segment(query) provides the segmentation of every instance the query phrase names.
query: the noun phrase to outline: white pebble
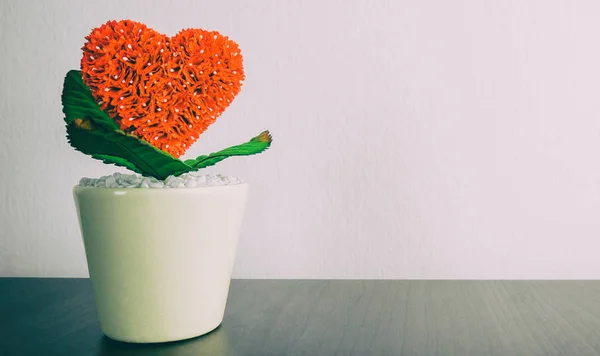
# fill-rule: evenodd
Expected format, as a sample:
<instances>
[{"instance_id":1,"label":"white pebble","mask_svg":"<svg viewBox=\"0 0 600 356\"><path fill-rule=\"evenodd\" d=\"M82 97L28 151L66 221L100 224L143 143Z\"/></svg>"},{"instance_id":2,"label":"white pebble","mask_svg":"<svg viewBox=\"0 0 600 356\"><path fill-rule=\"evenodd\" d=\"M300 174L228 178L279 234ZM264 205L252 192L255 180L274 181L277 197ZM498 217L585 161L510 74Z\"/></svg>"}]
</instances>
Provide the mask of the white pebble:
<instances>
[{"instance_id":1,"label":"white pebble","mask_svg":"<svg viewBox=\"0 0 600 356\"><path fill-rule=\"evenodd\" d=\"M114 176L108 176L105 181L105 186L108 188L115 184L116 184L116 180Z\"/></svg>"},{"instance_id":2,"label":"white pebble","mask_svg":"<svg viewBox=\"0 0 600 356\"><path fill-rule=\"evenodd\" d=\"M190 188L194 188L198 185L197 184L195 180L186 180L185 185L186 187Z\"/></svg>"},{"instance_id":3,"label":"white pebble","mask_svg":"<svg viewBox=\"0 0 600 356\"><path fill-rule=\"evenodd\" d=\"M196 179L197 184L203 185L207 185L207 176L197 176Z\"/></svg>"}]
</instances>

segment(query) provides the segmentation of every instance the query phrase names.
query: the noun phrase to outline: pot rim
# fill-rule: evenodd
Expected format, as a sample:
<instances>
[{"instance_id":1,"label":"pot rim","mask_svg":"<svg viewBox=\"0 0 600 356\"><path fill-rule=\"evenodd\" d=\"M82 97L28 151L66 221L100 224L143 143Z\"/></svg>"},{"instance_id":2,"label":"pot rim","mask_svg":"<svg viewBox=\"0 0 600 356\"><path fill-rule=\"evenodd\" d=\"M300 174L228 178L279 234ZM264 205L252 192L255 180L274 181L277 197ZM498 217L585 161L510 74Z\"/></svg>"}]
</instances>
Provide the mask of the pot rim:
<instances>
[{"instance_id":1,"label":"pot rim","mask_svg":"<svg viewBox=\"0 0 600 356\"><path fill-rule=\"evenodd\" d=\"M192 187L178 188L117 188L95 187L91 187L76 185L72 188L75 194L83 194L114 195L121 196L126 195L175 194L180 194L189 195L190 193L199 194L207 193L215 190L236 189L247 188L250 184L246 182L223 185Z\"/></svg>"}]
</instances>

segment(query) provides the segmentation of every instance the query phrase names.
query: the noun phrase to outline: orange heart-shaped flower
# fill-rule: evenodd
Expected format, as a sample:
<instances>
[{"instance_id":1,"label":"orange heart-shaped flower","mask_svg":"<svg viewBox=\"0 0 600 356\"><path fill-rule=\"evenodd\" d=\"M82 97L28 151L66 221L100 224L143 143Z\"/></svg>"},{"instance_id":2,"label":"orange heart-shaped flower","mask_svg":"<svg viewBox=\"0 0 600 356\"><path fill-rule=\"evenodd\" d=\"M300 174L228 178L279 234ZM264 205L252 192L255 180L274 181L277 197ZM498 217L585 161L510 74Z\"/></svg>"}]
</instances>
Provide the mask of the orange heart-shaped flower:
<instances>
[{"instance_id":1,"label":"orange heart-shaped flower","mask_svg":"<svg viewBox=\"0 0 600 356\"><path fill-rule=\"evenodd\" d=\"M84 81L101 107L119 124L122 130L140 137L156 147L178 157L183 154L229 105L241 89L244 73L240 49L236 43L217 32L198 29L187 29L170 38L140 23L128 20L110 21L91 32L83 48L84 55L81 62L81 67Z\"/></svg>"}]
</instances>

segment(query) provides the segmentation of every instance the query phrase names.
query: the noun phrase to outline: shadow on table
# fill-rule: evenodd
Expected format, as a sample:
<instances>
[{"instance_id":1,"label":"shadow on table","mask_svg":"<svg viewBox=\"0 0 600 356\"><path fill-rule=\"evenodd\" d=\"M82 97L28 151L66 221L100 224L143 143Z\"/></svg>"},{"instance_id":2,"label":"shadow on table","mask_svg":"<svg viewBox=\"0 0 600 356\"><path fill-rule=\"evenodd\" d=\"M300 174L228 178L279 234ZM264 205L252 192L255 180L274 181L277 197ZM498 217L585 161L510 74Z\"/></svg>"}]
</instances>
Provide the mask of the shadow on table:
<instances>
[{"instance_id":1,"label":"shadow on table","mask_svg":"<svg viewBox=\"0 0 600 356\"><path fill-rule=\"evenodd\" d=\"M228 346L226 330L220 327L209 333L193 339L167 343L143 344L126 343L113 340L103 335L98 356L142 355L163 356L197 355L231 355L231 351Z\"/></svg>"}]
</instances>

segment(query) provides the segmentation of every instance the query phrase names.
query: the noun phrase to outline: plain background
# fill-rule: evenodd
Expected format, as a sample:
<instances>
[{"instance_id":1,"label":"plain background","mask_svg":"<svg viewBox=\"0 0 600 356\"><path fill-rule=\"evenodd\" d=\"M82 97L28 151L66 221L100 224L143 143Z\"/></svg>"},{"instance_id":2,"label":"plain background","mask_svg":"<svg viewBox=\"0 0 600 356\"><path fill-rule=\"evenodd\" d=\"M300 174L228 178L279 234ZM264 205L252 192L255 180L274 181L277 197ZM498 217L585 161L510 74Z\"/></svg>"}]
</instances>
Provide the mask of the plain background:
<instances>
[{"instance_id":1,"label":"plain background","mask_svg":"<svg viewBox=\"0 0 600 356\"><path fill-rule=\"evenodd\" d=\"M0 10L0 276L88 276L71 190L82 176L96 177L119 170L74 151L66 142L59 94L66 71L78 68L85 35L109 19L131 18L169 35L189 26L218 30L241 44L247 76L243 90L225 113L187 154L191 157L241 143L268 127L275 137L271 150L256 157L227 159L209 172L240 176L252 183L252 193L238 250L234 278L600 278L600 4L596 1L543 0L391 1L34 1L2 0Z\"/></svg>"}]
</instances>

